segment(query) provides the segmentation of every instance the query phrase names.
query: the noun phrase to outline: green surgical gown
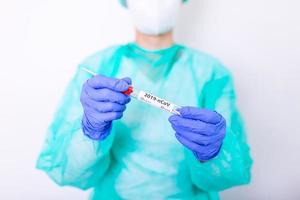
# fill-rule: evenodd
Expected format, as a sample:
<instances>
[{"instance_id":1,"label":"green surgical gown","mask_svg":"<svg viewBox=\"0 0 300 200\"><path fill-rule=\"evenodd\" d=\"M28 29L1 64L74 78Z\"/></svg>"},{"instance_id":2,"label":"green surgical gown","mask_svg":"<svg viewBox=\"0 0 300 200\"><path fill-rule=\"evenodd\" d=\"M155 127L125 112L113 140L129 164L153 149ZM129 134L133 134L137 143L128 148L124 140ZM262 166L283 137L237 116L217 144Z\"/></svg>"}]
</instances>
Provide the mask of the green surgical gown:
<instances>
[{"instance_id":1,"label":"green surgical gown","mask_svg":"<svg viewBox=\"0 0 300 200\"><path fill-rule=\"evenodd\" d=\"M37 168L43 170L58 184L62 186L67 185L85 189L94 188L90 198L94 200L121 199L197 199L201 200L212 199L219 199L218 192L234 186L249 183L252 161L247 143L242 121L236 105L236 98L231 76L227 69L217 60L211 56L193 49L179 45L174 45L169 48L155 51L146 50L133 43L123 45L114 46L101 51L89 57L80 64L77 71L66 90L58 109L49 128L43 149L38 159ZM113 127L109 136L104 141L94 141L83 135L81 127L81 121L83 110L80 101L80 94L83 83L92 76L82 70L83 66L106 76L119 78L131 77L134 87L148 92L182 106L193 106L215 110L223 115L227 124L227 131L219 155L212 160L202 163L195 158L192 152L178 142L168 121L169 113L133 99L128 105L122 119L113 122Z\"/></svg>"}]
</instances>

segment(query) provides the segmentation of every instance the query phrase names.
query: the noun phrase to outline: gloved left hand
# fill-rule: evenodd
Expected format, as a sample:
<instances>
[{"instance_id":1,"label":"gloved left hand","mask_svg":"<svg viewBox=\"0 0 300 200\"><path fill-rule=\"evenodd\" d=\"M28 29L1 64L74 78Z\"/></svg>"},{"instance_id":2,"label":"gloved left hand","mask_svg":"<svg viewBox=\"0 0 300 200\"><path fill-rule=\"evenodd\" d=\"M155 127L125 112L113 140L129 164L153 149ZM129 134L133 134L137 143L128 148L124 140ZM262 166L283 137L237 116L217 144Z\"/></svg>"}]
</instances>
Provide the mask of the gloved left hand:
<instances>
[{"instance_id":1,"label":"gloved left hand","mask_svg":"<svg viewBox=\"0 0 300 200\"><path fill-rule=\"evenodd\" d=\"M219 152L222 145L222 142L225 136L226 128L226 123L224 118L217 112L205 109L201 109L194 107L184 107L178 110L181 115L174 115L169 118L171 124L176 133L176 137L178 141L191 150L192 150L197 159L201 161L206 161L211 159L215 157Z\"/></svg>"}]
</instances>

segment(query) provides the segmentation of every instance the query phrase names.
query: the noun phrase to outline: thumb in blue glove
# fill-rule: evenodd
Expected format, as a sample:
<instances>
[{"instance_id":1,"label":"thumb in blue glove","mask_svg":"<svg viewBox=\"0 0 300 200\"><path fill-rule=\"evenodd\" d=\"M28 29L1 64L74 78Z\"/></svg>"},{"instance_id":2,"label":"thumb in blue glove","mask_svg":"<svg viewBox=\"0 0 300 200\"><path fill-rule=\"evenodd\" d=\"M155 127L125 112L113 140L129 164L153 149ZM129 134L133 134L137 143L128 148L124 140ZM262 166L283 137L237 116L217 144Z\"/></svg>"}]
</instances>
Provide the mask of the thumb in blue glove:
<instances>
[{"instance_id":1,"label":"thumb in blue glove","mask_svg":"<svg viewBox=\"0 0 300 200\"><path fill-rule=\"evenodd\" d=\"M179 142L192 151L198 160L202 161L206 161L216 157L220 150L222 145L222 142L225 136L226 128L226 123L224 118L217 112L205 109L201 109L194 107L184 107L178 110L181 115L174 115L169 118L169 122L171 123L172 127L175 131L175 135Z\"/></svg>"}]
</instances>

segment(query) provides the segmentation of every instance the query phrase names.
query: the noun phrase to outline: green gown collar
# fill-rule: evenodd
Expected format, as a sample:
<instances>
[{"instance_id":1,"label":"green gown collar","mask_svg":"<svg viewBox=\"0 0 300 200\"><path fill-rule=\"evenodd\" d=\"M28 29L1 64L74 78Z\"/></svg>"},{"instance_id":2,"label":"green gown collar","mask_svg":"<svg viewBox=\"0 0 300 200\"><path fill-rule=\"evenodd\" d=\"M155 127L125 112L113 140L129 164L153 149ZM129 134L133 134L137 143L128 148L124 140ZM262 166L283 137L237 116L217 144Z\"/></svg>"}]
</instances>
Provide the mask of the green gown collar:
<instances>
[{"instance_id":1,"label":"green gown collar","mask_svg":"<svg viewBox=\"0 0 300 200\"><path fill-rule=\"evenodd\" d=\"M179 50L183 47L182 46L175 44L167 48L162 49L158 50L148 50L142 47L135 43L129 43L127 46L129 56L133 58L143 62L144 64L147 63L151 65L153 67L158 67L173 64L175 60L177 60Z\"/></svg>"},{"instance_id":2,"label":"green gown collar","mask_svg":"<svg viewBox=\"0 0 300 200\"><path fill-rule=\"evenodd\" d=\"M161 55L165 55L170 53L176 50L181 46L177 44L173 44L169 47L161 49L155 50L149 50L142 47L136 43L134 42L131 43L129 43L128 46L130 48L134 51L138 52L142 54L148 54Z\"/></svg>"}]
</instances>

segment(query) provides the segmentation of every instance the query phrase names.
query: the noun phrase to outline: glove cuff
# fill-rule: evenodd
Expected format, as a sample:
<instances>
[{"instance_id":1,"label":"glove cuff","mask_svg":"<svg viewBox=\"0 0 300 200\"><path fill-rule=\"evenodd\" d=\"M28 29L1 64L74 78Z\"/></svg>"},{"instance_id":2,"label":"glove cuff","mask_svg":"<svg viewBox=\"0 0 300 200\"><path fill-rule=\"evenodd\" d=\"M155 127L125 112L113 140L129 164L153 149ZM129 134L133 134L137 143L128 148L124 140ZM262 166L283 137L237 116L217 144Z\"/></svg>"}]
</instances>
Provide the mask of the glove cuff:
<instances>
[{"instance_id":1,"label":"glove cuff","mask_svg":"<svg viewBox=\"0 0 300 200\"><path fill-rule=\"evenodd\" d=\"M107 123L104 123L102 127L101 127L99 131L99 128L97 128L93 127L91 123L89 122L88 118L84 115L82 119L82 130L84 134L85 135L91 139L94 140L101 141L107 138L107 137L110 133L112 125L112 123L111 122Z\"/></svg>"},{"instance_id":2,"label":"glove cuff","mask_svg":"<svg viewBox=\"0 0 300 200\"><path fill-rule=\"evenodd\" d=\"M205 162L210 160L216 157L219 153L221 149L222 145L222 143L217 151L216 151L212 154L208 156L201 156L198 152L194 151L193 152L196 158L201 162Z\"/></svg>"}]
</instances>

